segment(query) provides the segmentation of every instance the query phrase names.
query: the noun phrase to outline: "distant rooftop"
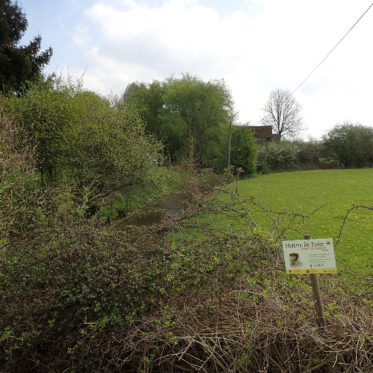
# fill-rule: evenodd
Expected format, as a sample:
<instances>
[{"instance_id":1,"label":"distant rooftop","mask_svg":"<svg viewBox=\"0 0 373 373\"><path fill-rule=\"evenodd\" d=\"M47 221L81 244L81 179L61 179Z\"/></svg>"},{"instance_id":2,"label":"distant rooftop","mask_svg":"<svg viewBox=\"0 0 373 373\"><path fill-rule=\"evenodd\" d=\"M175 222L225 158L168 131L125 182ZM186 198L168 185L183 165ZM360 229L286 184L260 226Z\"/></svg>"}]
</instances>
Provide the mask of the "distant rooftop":
<instances>
[{"instance_id":1,"label":"distant rooftop","mask_svg":"<svg viewBox=\"0 0 373 373\"><path fill-rule=\"evenodd\" d=\"M272 126L248 126L249 129L253 131L255 141L257 145L263 145L269 141L277 141L280 139L279 138L278 134L273 134L272 131Z\"/></svg>"},{"instance_id":2,"label":"distant rooftop","mask_svg":"<svg viewBox=\"0 0 373 373\"><path fill-rule=\"evenodd\" d=\"M271 138L273 137L272 130L272 126L268 126L268 125L266 126L249 126L249 128L253 131L255 139L256 138Z\"/></svg>"}]
</instances>

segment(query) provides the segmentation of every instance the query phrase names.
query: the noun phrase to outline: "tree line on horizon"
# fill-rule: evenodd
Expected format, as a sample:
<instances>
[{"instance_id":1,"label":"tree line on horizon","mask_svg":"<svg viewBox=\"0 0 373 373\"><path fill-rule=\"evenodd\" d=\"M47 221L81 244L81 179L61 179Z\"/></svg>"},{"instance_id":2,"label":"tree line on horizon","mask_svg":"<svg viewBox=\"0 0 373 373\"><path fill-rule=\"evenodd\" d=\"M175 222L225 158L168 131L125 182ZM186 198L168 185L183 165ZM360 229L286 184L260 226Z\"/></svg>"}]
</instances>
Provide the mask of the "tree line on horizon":
<instances>
[{"instance_id":1,"label":"tree line on horizon","mask_svg":"<svg viewBox=\"0 0 373 373\"><path fill-rule=\"evenodd\" d=\"M247 176L253 174L257 165L269 163L267 158L284 158L291 147L288 142L303 130L301 108L289 90L275 88L264 106L262 124L271 126L283 144L269 144L264 148L256 149L253 133L235 121L232 97L223 80L204 81L193 75L185 74L180 78L171 77L162 81L155 80L150 83L135 82L128 85L122 96L112 102L105 98L84 89L78 84L74 87L53 76L43 77L42 70L52 56L52 47L40 52L41 36L37 36L26 46L20 46L19 42L27 27L27 20L18 4L8 0L1 0L0 9L4 21L0 30L0 83L3 106L7 106L24 129L38 152L37 164L44 181L56 179L66 154L67 140L71 143L70 152L79 141L72 139L72 132L76 131L76 136L86 136L89 131L96 132L88 126L83 130L78 118L90 116L92 120L99 110L111 112L107 117L116 122L112 116L137 116L139 138L150 136L164 146L162 153L169 164L192 164L198 168L213 168L220 172L229 165L242 169ZM315 154L336 162L343 167L360 167L373 165L372 128L347 122L337 125L322 138L317 151L310 144L303 146L302 153L310 151L309 157L316 167ZM280 160L274 169L285 167L287 163ZM104 131L110 131L116 126L106 126ZM75 148L76 157L82 149ZM295 141L299 149L301 141ZM92 140L94 134L85 144ZM82 115L82 110L88 114ZM107 134L111 139L115 137Z\"/></svg>"}]
</instances>

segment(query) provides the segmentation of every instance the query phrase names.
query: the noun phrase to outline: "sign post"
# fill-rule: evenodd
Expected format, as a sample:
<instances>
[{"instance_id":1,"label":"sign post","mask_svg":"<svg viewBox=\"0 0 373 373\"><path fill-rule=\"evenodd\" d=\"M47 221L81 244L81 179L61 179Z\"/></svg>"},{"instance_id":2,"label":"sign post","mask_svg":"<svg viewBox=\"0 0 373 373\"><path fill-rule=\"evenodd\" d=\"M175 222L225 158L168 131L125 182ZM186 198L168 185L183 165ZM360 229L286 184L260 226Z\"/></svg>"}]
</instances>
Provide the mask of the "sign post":
<instances>
[{"instance_id":1,"label":"sign post","mask_svg":"<svg viewBox=\"0 0 373 373\"><path fill-rule=\"evenodd\" d=\"M336 274L337 272L335 260L333 242L331 238L323 239L311 239L311 235L305 235L303 240L283 241L283 248L285 261L286 271L289 274L309 274L311 279L311 284L313 292L313 296L315 301L315 309L320 326L325 326L324 312L317 274Z\"/></svg>"},{"instance_id":2,"label":"sign post","mask_svg":"<svg viewBox=\"0 0 373 373\"><path fill-rule=\"evenodd\" d=\"M315 310L319 320L320 326L325 327L324 309L321 297L320 289L318 280L318 276L315 272L310 274L313 295L315 302ZM312 236L308 235L304 235L305 240L310 240Z\"/></svg>"}]
</instances>

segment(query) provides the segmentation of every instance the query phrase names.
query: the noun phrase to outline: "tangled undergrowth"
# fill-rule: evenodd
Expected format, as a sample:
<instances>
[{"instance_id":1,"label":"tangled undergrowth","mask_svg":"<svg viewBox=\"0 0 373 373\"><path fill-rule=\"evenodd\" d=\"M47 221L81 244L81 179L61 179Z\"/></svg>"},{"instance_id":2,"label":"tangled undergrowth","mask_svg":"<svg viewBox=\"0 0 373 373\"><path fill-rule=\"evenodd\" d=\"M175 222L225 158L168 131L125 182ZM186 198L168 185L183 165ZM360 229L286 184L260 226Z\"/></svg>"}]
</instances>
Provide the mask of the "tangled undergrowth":
<instances>
[{"instance_id":1,"label":"tangled undergrowth","mask_svg":"<svg viewBox=\"0 0 373 373\"><path fill-rule=\"evenodd\" d=\"M98 226L65 227L57 230L41 233L26 241L20 239L2 248L2 259L0 264L1 308L0 362L4 372L54 372L58 371L81 372L190 372L194 371L209 372L368 372L373 370L373 321L372 302L346 295L335 280L328 278L322 280L326 321L325 328L319 328L313 309L312 291L307 279L284 275L277 243L262 236L235 232L230 235L209 235L205 229L200 239L186 237L174 244L165 232L182 227L183 221L174 222L168 221L153 227L131 227L125 234ZM190 218L184 223L190 227Z\"/></svg>"}]
</instances>

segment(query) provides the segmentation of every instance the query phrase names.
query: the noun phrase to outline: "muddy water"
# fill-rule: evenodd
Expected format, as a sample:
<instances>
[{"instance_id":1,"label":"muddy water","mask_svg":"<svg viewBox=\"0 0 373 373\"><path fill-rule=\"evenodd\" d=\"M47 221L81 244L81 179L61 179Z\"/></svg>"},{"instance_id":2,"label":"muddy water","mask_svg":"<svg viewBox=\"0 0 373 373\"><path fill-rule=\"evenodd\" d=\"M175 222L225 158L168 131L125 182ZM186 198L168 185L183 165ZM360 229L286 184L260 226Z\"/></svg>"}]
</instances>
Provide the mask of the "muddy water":
<instances>
[{"instance_id":1,"label":"muddy water","mask_svg":"<svg viewBox=\"0 0 373 373\"><path fill-rule=\"evenodd\" d=\"M140 213L131 215L123 221L123 225L134 225L138 226L151 225L158 224L167 216L174 218L180 217L183 214L185 206L185 197L181 195L175 195L169 196L159 201L154 205L154 209L150 211L143 214Z\"/></svg>"}]
</instances>

